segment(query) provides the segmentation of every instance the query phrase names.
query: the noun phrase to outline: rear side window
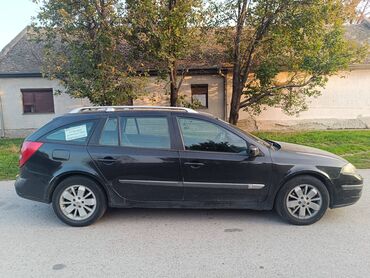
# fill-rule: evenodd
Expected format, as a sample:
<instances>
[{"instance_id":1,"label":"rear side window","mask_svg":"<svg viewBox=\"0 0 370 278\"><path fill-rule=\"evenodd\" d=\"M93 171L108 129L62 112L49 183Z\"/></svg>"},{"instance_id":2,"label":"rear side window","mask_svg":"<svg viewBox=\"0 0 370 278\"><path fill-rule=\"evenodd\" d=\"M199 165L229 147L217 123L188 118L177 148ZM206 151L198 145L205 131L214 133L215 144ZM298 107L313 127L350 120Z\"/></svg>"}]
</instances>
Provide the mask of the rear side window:
<instances>
[{"instance_id":1,"label":"rear side window","mask_svg":"<svg viewBox=\"0 0 370 278\"><path fill-rule=\"evenodd\" d=\"M63 142L69 142L79 144L85 144L90 135L91 135L93 127L95 122L93 121L88 121L84 122L81 122L75 123L59 128L45 136L46 141L47 140Z\"/></svg>"},{"instance_id":2,"label":"rear side window","mask_svg":"<svg viewBox=\"0 0 370 278\"><path fill-rule=\"evenodd\" d=\"M127 147L151 148L160 149L170 149L171 146L170 135L167 117L121 117L120 121L121 125L121 145Z\"/></svg>"},{"instance_id":3,"label":"rear side window","mask_svg":"<svg viewBox=\"0 0 370 278\"><path fill-rule=\"evenodd\" d=\"M99 142L100 145L113 146L117 146L119 145L118 130L118 123L117 118L109 118L106 122L102 131L101 136Z\"/></svg>"}]
</instances>

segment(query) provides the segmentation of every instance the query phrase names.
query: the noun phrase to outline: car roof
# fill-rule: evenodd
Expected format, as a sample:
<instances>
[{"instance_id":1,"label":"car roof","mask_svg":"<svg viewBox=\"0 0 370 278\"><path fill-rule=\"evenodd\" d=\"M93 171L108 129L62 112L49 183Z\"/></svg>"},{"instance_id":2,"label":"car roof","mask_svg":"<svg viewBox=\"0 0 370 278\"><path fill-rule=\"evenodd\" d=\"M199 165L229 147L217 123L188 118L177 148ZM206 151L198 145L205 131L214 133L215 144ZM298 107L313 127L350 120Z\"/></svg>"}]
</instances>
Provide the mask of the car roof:
<instances>
[{"instance_id":1,"label":"car roof","mask_svg":"<svg viewBox=\"0 0 370 278\"><path fill-rule=\"evenodd\" d=\"M87 118L90 116L97 117L97 118L103 115L111 115L117 113L141 113L146 114L161 113L159 114L168 113L173 113L192 116L206 116L210 118L218 118L213 115L205 112L200 112L190 108L180 107L156 106L93 106L89 107L83 107L74 109L70 112L60 117L77 118Z\"/></svg>"},{"instance_id":2,"label":"car roof","mask_svg":"<svg viewBox=\"0 0 370 278\"><path fill-rule=\"evenodd\" d=\"M31 140L36 140L48 132L57 128L61 126L71 124L77 121L93 120L97 120L105 117L123 113L127 115L128 114L133 114L136 116L139 114L148 115L152 115L157 113L160 115L164 115L174 113L185 116L186 115L198 117L204 117L216 119L213 115L201 112L186 108L174 107L163 107L141 106L120 107L116 107L113 109L105 109L111 106L86 107L75 109L69 113L56 117L51 121L27 137L27 139Z\"/></svg>"},{"instance_id":3,"label":"car roof","mask_svg":"<svg viewBox=\"0 0 370 278\"><path fill-rule=\"evenodd\" d=\"M69 113L74 114L78 113L95 112L104 112L133 111L131 110L138 111L144 110L147 111L178 111L190 113L199 113L193 109L184 107L180 107L158 106L89 106L87 107L82 107L74 109Z\"/></svg>"}]
</instances>

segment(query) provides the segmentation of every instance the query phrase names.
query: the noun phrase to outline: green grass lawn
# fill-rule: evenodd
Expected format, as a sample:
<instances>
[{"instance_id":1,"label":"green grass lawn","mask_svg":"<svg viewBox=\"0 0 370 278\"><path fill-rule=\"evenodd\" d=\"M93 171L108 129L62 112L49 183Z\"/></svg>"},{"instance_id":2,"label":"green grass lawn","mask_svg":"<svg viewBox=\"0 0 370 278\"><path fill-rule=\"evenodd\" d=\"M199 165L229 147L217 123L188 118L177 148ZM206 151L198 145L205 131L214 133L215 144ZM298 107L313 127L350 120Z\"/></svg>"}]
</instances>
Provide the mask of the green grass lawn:
<instances>
[{"instance_id":1,"label":"green grass lawn","mask_svg":"<svg viewBox=\"0 0 370 278\"><path fill-rule=\"evenodd\" d=\"M370 130L342 130L340 131L316 131L294 132L254 132L255 135L260 137L278 141L281 141L305 145L325 150L341 156L353 164L358 168L370 168Z\"/></svg>"},{"instance_id":2,"label":"green grass lawn","mask_svg":"<svg viewBox=\"0 0 370 278\"><path fill-rule=\"evenodd\" d=\"M20 145L22 143L23 139L0 139L0 180L14 179L18 172L18 164Z\"/></svg>"},{"instance_id":3,"label":"green grass lawn","mask_svg":"<svg viewBox=\"0 0 370 278\"><path fill-rule=\"evenodd\" d=\"M289 142L315 147L340 155L352 163L359 168L370 168L370 130L346 130L344 131L319 131L297 132L255 132L254 134L262 138L267 138L273 140ZM18 166L19 148L23 139L0 139L0 180L14 179L18 171Z\"/></svg>"}]
</instances>

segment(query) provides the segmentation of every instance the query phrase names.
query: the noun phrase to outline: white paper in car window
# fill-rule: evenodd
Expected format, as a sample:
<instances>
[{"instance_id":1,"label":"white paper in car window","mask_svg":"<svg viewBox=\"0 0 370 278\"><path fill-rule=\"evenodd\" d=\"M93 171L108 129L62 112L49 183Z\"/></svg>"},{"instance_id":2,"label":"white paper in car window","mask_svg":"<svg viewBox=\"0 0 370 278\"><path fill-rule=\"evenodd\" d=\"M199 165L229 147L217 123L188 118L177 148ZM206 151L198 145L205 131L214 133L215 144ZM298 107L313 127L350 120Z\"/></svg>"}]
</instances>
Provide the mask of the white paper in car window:
<instances>
[{"instance_id":1,"label":"white paper in car window","mask_svg":"<svg viewBox=\"0 0 370 278\"><path fill-rule=\"evenodd\" d=\"M78 126L72 127L65 129L65 137L66 141L69 141L78 139L87 137L87 128L85 123L84 125L80 125Z\"/></svg>"}]
</instances>

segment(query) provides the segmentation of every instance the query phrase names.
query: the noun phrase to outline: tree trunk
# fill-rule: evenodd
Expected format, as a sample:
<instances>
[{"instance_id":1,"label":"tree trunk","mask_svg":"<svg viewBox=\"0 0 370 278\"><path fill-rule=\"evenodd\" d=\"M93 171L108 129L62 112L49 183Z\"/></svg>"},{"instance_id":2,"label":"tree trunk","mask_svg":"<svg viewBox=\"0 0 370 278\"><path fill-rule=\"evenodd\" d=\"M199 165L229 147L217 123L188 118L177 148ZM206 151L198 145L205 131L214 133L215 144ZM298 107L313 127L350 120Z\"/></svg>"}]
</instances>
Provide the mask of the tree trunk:
<instances>
[{"instance_id":1,"label":"tree trunk","mask_svg":"<svg viewBox=\"0 0 370 278\"><path fill-rule=\"evenodd\" d=\"M170 106L175 107L177 106L178 94L177 75L177 65L176 61L171 61L169 66L170 74ZM175 8L177 0L169 0L168 3L168 7L169 11L171 11ZM172 33L171 26L169 26L170 30L169 31L170 35Z\"/></svg>"},{"instance_id":2,"label":"tree trunk","mask_svg":"<svg viewBox=\"0 0 370 278\"><path fill-rule=\"evenodd\" d=\"M239 0L238 3L239 6L238 11L238 18L236 27L236 31L234 40L233 63L234 64L233 69L233 86L231 103L229 119L229 123L236 125L238 121L239 115L240 103L242 87L243 85L241 79L241 39L245 21L246 17L246 12L248 1L244 0Z\"/></svg>"},{"instance_id":3,"label":"tree trunk","mask_svg":"<svg viewBox=\"0 0 370 278\"><path fill-rule=\"evenodd\" d=\"M177 67L176 62L172 62L171 66L170 67L170 105L174 107L178 106L177 105L178 95L177 74Z\"/></svg>"},{"instance_id":4,"label":"tree trunk","mask_svg":"<svg viewBox=\"0 0 370 278\"><path fill-rule=\"evenodd\" d=\"M122 105L129 106L133 106L133 98L131 97L127 99Z\"/></svg>"},{"instance_id":5,"label":"tree trunk","mask_svg":"<svg viewBox=\"0 0 370 278\"><path fill-rule=\"evenodd\" d=\"M234 70L233 75L233 84L231 104L230 111L229 119L229 123L236 125L238 121L239 117L240 103L240 95L239 97L240 88L239 73L238 71Z\"/></svg>"}]
</instances>

